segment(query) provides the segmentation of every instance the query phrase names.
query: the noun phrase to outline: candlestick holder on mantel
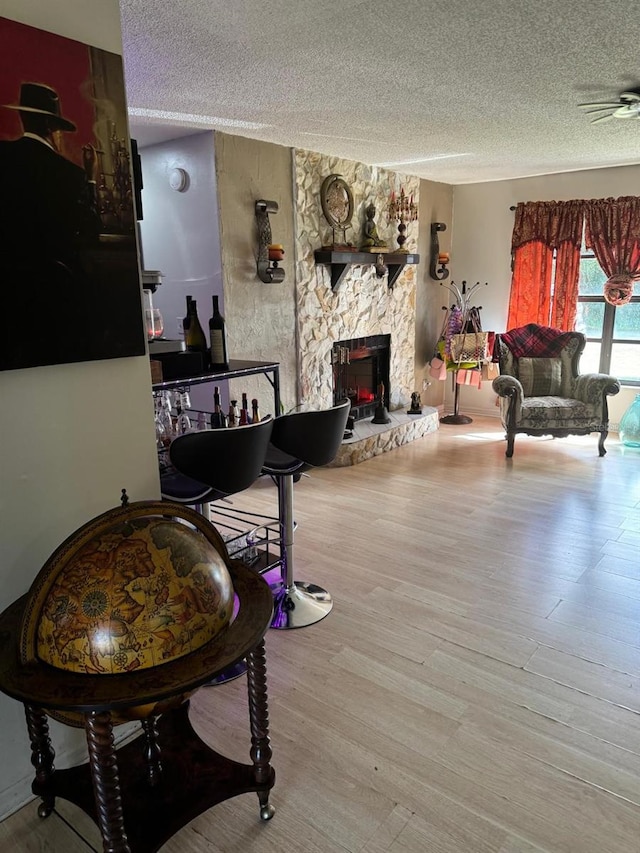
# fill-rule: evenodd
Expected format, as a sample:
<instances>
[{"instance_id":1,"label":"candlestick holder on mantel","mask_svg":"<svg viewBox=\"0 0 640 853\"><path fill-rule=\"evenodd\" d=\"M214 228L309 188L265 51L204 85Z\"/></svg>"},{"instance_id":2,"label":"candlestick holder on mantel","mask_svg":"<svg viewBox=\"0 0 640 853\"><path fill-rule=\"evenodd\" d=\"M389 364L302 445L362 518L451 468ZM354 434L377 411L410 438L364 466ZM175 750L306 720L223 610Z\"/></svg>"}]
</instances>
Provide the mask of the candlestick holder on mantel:
<instances>
[{"instance_id":1,"label":"candlestick holder on mantel","mask_svg":"<svg viewBox=\"0 0 640 853\"><path fill-rule=\"evenodd\" d=\"M387 216L388 222L398 221L398 234L397 238L398 246L398 252L409 252L404 247L406 240L406 224L418 220L418 209L412 193L409 198L405 193L404 188L402 186L398 195L393 190L389 200L387 211Z\"/></svg>"}]
</instances>

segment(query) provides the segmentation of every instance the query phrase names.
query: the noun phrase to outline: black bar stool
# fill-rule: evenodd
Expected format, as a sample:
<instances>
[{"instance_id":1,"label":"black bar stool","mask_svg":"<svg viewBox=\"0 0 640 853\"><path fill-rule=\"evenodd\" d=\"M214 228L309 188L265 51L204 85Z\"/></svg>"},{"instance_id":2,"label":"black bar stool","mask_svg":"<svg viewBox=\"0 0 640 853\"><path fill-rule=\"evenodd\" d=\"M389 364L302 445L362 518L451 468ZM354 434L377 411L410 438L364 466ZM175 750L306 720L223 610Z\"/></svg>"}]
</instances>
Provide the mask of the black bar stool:
<instances>
[{"instance_id":1,"label":"black bar stool","mask_svg":"<svg viewBox=\"0 0 640 853\"><path fill-rule=\"evenodd\" d=\"M296 412L276 418L262 471L272 476L277 483L282 550L281 581L274 593L274 616L271 628L297 628L317 623L329 613L333 605L330 593L318 586L309 582L294 581L294 547L293 481L295 476L310 468L328 464L333 460L343 439L345 428L351 405L350 400L346 399L334 407L326 410L306 412Z\"/></svg>"},{"instance_id":2,"label":"black bar stool","mask_svg":"<svg viewBox=\"0 0 640 853\"><path fill-rule=\"evenodd\" d=\"M177 503L193 505L199 513L209 518L208 503L231 495L247 489L261 474L274 422L273 417L269 416L256 423L227 429L202 430L176 437L169 446L169 457L172 467L161 472L161 492L163 498ZM220 684L234 679L246 672L246 663L242 661L211 680L210 685Z\"/></svg>"},{"instance_id":3,"label":"black bar stool","mask_svg":"<svg viewBox=\"0 0 640 853\"><path fill-rule=\"evenodd\" d=\"M229 429L204 430L185 434L174 439L169 448L169 459L174 467L161 472L161 492L164 499L179 503L194 505L204 514L204 504L245 490L260 476L274 422L273 417L269 416L259 422Z\"/></svg>"}]
</instances>

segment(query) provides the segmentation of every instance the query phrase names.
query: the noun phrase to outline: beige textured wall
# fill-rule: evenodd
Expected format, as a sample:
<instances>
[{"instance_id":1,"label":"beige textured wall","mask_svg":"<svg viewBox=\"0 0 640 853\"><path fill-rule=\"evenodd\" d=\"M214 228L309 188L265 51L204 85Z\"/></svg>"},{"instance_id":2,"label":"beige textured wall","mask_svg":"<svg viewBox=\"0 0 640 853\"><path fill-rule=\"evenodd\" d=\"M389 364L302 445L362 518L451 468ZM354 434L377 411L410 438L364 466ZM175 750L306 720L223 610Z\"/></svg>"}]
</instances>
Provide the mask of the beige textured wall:
<instances>
[{"instance_id":1,"label":"beige textured wall","mask_svg":"<svg viewBox=\"0 0 640 853\"><path fill-rule=\"evenodd\" d=\"M445 231L438 233L440 251L450 251L453 227L453 186L446 184L422 180L420 184L420 197L418 249L421 259L418 269L416 295L415 374L415 388L421 395L422 402L427 405L438 406L443 404L445 387L448 383L432 379L428 373L429 362L436 342L440 334L444 313L441 309L448 303L449 292L429 275L431 231L431 222L443 222L447 226ZM423 390L423 380L431 382L429 386Z\"/></svg>"},{"instance_id":2,"label":"beige textured wall","mask_svg":"<svg viewBox=\"0 0 640 853\"><path fill-rule=\"evenodd\" d=\"M296 362L293 199L292 184L292 154L289 148L246 138L216 133L215 142L224 300L230 358L280 361L281 400L285 411L296 404ZM277 201L279 212L270 216L273 242L283 244L285 248L284 270L285 277L282 283L265 284L258 278L256 266L257 240L255 201L262 198ZM236 397L243 391L259 399L262 414L272 411L272 391L265 377L249 377L229 384Z\"/></svg>"}]
</instances>

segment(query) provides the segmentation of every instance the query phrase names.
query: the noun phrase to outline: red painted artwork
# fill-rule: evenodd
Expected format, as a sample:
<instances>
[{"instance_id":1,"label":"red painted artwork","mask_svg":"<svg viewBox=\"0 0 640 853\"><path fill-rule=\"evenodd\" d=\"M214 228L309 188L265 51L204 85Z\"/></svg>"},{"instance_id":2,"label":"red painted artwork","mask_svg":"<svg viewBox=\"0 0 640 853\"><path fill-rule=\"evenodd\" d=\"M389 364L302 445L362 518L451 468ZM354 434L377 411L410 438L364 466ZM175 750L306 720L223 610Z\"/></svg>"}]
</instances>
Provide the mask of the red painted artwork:
<instances>
[{"instance_id":1,"label":"red painted artwork","mask_svg":"<svg viewBox=\"0 0 640 853\"><path fill-rule=\"evenodd\" d=\"M0 342L0 370L140 355L145 353L141 307L130 150L122 61L119 55L0 17Z\"/></svg>"}]
</instances>

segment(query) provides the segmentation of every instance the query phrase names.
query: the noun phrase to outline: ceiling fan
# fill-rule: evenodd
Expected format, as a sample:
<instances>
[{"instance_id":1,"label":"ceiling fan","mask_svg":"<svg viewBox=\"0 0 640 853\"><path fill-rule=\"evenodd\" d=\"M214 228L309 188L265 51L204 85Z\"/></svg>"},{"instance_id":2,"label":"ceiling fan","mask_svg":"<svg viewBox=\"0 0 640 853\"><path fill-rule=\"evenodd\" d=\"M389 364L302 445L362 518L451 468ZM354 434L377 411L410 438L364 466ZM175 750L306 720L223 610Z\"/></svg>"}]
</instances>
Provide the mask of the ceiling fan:
<instances>
[{"instance_id":1,"label":"ceiling fan","mask_svg":"<svg viewBox=\"0 0 640 853\"><path fill-rule=\"evenodd\" d=\"M591 123L597 123L609 120L613 118L640 118L640 88L622 91L619 95L617 101L609 100L599 102L585 103L577 105L585 110L587 114L592 114L595 116L591 119Z\"/></svg>"}]
</instances>

